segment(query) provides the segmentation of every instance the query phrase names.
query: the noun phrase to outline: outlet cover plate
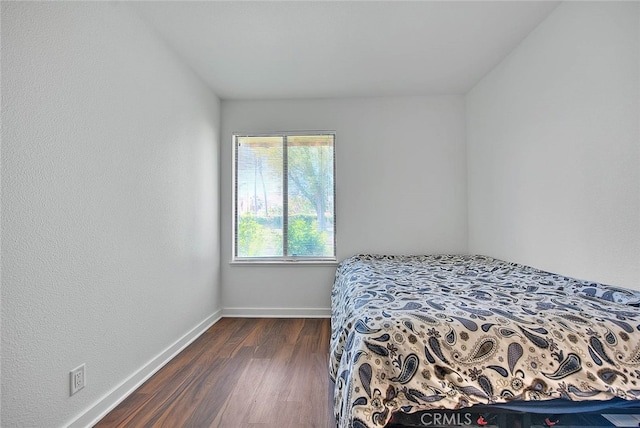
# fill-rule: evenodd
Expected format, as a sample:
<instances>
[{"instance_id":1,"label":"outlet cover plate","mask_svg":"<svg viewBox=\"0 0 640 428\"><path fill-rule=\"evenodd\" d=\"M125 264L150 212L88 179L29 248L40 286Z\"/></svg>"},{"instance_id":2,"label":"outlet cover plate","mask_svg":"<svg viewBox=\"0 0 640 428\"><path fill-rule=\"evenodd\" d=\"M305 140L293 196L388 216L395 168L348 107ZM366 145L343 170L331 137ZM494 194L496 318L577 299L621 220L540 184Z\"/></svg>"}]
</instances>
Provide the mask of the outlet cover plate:
<instances>
[{"instance_id":1,"label":"outlet cover plate","mask_svg":"<svg viewBox=\"0 0 640 428\"><path fill-rule=\"evenodd\" d=\"M70 395L74 395L80 390L84 388L86 383L85 372L85 364L82 365L70 371Z\"/></svg>"}]
</instances>

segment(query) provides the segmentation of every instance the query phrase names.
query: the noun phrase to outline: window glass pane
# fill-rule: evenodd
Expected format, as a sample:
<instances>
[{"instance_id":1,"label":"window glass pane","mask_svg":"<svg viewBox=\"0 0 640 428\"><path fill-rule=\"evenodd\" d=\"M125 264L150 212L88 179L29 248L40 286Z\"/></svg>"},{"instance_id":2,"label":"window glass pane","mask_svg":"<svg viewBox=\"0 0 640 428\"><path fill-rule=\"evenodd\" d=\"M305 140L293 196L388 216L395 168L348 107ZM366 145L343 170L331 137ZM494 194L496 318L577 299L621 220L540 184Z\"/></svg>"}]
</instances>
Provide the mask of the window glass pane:
<instances>
[{"instance_id":1,"label":"window glass pane","mask_svg":"<svg viewBox=\"0 0 640 428\"><path fill-rule=\"evenodd\" d=\"M241 257L270 257L283 256L283 137L237 137L236 144L236 256Z\"/></svg>"},{"instance_id":2,"label":"window glass pane","mask_svg":"<svg viewBox=\"0 0 640 428\"><path fill-rule=\"evenodd\" d=\"M330 257L334 256L334 187L333 182L334 166L333 135L318 135L316 136L289 136L287 140L288 150L287 160L288 180L288 255L301 257L316 256Z\"/></svg>"}]
</instances>

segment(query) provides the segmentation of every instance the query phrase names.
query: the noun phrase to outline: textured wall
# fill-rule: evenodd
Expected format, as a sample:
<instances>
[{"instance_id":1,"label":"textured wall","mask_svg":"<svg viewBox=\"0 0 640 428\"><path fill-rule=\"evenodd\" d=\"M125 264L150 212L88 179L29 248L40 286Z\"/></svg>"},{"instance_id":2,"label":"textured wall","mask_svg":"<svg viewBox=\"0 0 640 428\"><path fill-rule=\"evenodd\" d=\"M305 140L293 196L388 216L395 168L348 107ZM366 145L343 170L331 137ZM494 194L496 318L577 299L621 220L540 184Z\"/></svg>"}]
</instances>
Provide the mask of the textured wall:
<instances>
[{"instance_id":1,"label":"textured wall","mask_svg":"<svg viewBox=\"0 0 640 428\"><path fill-rule=\"evenodd\" d=\"M640 24L640 4L633 2L565 2L558 7L519 47L467 95L468 174L470 250L578 277L640 289Z\"/></svg>"},{"instance_id":2,"label":"textured wall","mask_svg":"<svg viewBox=\"0 0 640 428\"><path fill-rule=\"evenodd\" d=\"M463 253L467 251L466 184L466 156L464 136L464 101L462 96L407 97L266 101L222 101L222 202L222 253L223 303L226 309L241 308L236 313L268 313L275 308L286 308L285 313L328 314L330 305L329 295L336 266L321 267L229 265L231 245L232 132L263 132L289 130L336 130L336 183L337 255L339 260L360 252L397 253Z\"/></svg>"},{"instance_id":3,"label":"textured wall","mask_svg":"<svg viewBox=\"0 0 640 428\"><path fill-rule=\"evenodd\" d=\"M219 100L149 31L124 3L72 2L2 2L2 398L2 427L53 427L65 425L213 313L219 308L218 170ZM69 370L86 362L87 388L69 398Z\"/></svg>"}]
</instances>

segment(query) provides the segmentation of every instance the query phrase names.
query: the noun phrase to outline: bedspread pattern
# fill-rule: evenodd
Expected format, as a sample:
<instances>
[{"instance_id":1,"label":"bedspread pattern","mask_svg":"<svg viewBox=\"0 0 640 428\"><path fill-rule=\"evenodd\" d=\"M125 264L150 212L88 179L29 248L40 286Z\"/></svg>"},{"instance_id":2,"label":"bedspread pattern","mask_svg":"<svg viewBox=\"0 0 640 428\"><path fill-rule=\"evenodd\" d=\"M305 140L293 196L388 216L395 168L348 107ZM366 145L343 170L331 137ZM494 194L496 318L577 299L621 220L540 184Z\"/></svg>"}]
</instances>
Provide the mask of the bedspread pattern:
<instances>
[{"instance_id":1,"label":"bedspread pattern","mask_svg":"<svg viewBox=\"0 0 640 428\"><path fill-rule=\"evenodd\" d=\"M394 411L414 412L420 410L443 408L452 409L516 399L537 400L560 398L575 400L605 400L616 396L626 399L640 400L640 308L633 306L640 294L545 272L529 267L481 256L387 256L359 255L343 261L338 267L332 295L332 326L330 374L335 383L335 411L339 426L357 428L385 426Z\"/></svg>"}]
</instances>

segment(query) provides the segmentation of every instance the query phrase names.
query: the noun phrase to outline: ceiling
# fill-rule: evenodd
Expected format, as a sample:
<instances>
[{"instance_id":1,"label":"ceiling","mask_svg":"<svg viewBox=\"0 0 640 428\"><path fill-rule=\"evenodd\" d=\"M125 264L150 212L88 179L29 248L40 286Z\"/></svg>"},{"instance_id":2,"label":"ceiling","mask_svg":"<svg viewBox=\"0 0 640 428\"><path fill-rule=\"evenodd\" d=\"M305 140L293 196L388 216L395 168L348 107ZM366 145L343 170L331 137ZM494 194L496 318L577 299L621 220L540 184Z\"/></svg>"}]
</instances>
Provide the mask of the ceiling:
<instances>
[{"instance_id":1,"label":"ceiling","mask_svg":"<svg viewBox=\"0 0 640 428\"><path fill-rule=\"evenodd\" d=\"M221 99L266 99L451 94L464 94L505 57L558 5L556 1L296 1L153 1L129 3L212 89Z\"/></svg>"}]
</instances>

